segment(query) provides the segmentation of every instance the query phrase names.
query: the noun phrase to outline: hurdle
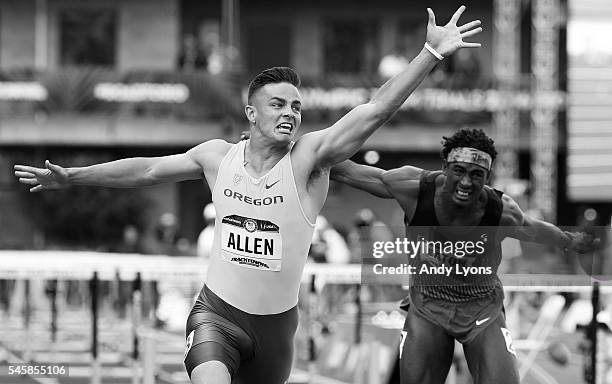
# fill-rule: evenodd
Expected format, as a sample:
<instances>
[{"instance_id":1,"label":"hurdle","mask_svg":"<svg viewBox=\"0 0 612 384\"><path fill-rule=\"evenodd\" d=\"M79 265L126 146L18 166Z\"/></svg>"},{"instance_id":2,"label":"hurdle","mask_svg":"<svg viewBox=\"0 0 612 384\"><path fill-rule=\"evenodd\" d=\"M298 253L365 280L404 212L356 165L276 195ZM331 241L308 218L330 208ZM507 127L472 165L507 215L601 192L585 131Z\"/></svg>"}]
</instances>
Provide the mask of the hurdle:
<instances>
[{"instance_id":1,"label":"hurdle","mask_svg":"<svg viewBox=\"0 0 612 384\"><path fill-rule=\"evenodd\" d=\"M128 254L110 254L91 252L35 251L0 251L0 279L36 279L74 279L88 281L114 280L118 278L134 282L134 287L139 287L142 281L167 281L179 284L203 284L207 267L195 258L187 257L148 256ZM103 361L100 351L100 325L97 294L92 294L91 347L92 365L89 369L79 368L75 370L74 375L91 377L92 383L101 382L101 376L131 377L133 383L152 383L156 377L178 382L185 379L187 375L161 371L158 366L160 354L159 346L161 342L174 342L178 351L183 336L169 335L144 325L140 314L133 307L131 329L131 354L128 366L102 370L97 374L95 365ZM502 275L502 281L507 292L573 292L592 293L592 300L598 299L598 292L611 293L612 287L607 283L597 283L597 291L594 290L593 279L588 276L574 275L530 275ZM302 282L308 286L310 300L316 300L323 286L327 284L367 284L362 265L342 265L308 264L305 268ZM318 358L312 336L309 335L309 372L296 371L295 377L306 375L308 382L342 383L342 381L323 376L314 371L314 362ZM31 313L24 313L22 325L33 331ZM53 333L61 332L58 327L52 304L51 329ZM361 316L355 319L353 333L357 339L356 329L362 329ZM364 382L372 384L376 379L370 370ZM597 333L589 333L588 337L596 347ZM374 367L377 363L370 353L368 367ZM140 302L143 293L137 290L135 302ZM356 303L359 311L369 304L361 302ZM30 306L29 299L24 299L24 312ZM97 284L89 283L92 291ZM400 280L388 283L400 284ZM599 305L593 305L595 313ZM593 378L599 373L593 370ZM44 264L40 262L44 258Z\"/></svg>"}]
</instances>

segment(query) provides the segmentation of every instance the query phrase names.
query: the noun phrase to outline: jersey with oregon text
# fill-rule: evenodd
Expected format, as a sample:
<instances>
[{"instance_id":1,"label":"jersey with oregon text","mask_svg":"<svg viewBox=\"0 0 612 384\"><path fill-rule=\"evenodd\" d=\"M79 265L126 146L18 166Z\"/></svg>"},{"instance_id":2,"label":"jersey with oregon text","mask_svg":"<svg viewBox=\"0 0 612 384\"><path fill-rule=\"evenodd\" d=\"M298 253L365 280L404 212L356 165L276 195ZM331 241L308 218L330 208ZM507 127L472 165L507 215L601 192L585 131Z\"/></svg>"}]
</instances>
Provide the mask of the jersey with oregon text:
<instances>
[{"instance_id":1,"label":"jersey with oregon text","mask_svg":"<svg viewBox=\"0 0 612 384\"><path fill-rule=\"evenodd\" d=\"M248 174L244 165L245 140L233 145L221 162L212 195L216 211L215 232L206 284L214 293L230 304L246 312L254 314L270 314L284 312L297 304L300 281L315 225L307 219L300 202L292 169L290 151L264 176L256 179Z\"/></svg>"}]
</instances>

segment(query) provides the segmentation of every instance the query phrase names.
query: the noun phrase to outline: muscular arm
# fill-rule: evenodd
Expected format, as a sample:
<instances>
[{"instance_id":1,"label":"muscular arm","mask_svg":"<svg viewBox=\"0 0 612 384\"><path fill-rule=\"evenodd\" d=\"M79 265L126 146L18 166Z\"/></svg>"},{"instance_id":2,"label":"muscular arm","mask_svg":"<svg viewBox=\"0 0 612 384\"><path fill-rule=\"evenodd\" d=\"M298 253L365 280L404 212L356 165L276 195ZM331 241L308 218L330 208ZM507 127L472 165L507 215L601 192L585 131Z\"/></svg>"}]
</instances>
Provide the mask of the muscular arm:
<instances>
[{"instance_id":1,"label":"muscular arm","mask_svg":"<svg viewBox=\"0 0 612 384\"><path fill-rule=\"evenodd\" d=\"M301 139L312 152L310 156L313 160L313 167L328 168L349 158L362 146L365 141L376 129L389 120L437 63L437 59L427 49L422 49L403 72L392 78L379 88L370 101L355 108L329 128L305 135ZM455 13L448 24L444 26L437 26L433 12L428 9L429 15L429 22L427 28L427 42L443 55L448 55L463 47L477 47L481 44L463 42L462 38L470 36L481 31L480 25L480 21L474 21L459 27L455 23L466 8L462 6Z\"/></svg>"},{"instance_id":2,"label":"muscular arm","mask_svg":"<svg viewBox=\"0 0 612 384\"><path fill-rule=\"evenodd\" d=\"M314 158L317 167L329 167L349 158L357 152L372 133L390 119L393 115L433 68L437 61L432 54L423 49L415 59L411 62L406 70L388 81L379 89L369 102L356 107L329 128L319 131L304 135L303 139L311 141L314 148Z\"/></svg>"},{"instance_id":3,"label":"muscular arm","mask_svg":"<svg viewBox=\"0 0 612 384\"><path fill-rule=\"evenodd\" d=\"M89 185L122 188L148 186L161 183L195 179L200 178L202 174L202 169L189 153L185 153L162 157L146 157L128 158L84 167L66 168L69 184L78 185Z\"/></svg>"},{"instance_id":4,"label":"muscular arm","mask_svg":"<svg viewBox=\"0 0 612 384\"><path fill-rule=\"evenodd\" d=\"M126 188L148 186L168 182L172 182L202 178L204 167L208 165L213 166L214 161L228 144L221 140L213 140L199 145L184 153L160 157L143 157L129 158L83 167L64 168L46 161L45 168L39 168L20 165L15 165L15 173L21 183L34 186L29 190L33 192L49 189L57 189L73 185L88 185L118 188Z\"/></svg>"},{"instance_id":5,"label":"muscular arm","mask_svg":"<svg viewBox=\"0 0 612 384\"><path fill-rule=\"evenodd\" d=\"M403 210L408 222L412 220L418 201L420 186L420 180L423 169L411 166L404 166L399 168L389 170L383 173L382 179L387 189Z\"/></svg>"},{"instance_id":6,"label":"muscular arm","mask_svg":"<svg viewBox=\"0 0 612 384\"><path fill-rule=\"evenodd\" d=\"M382 178L385 171L376 167L358 164L350 160L347 160L335 165L331 168L330 177L331 179L361 190L368 192L375 196L383 198L391 198L393 197L383 182Z\"/></svg>"},{"instance_id":7,"label":"muscular arm","mask_svg":"<svg viewBox=\"0 0 612 384\"><path fill-rule=\"evenodd\" d=\"M506 228L506 232L507 236L515 238L519 240L544 244L565 248L571 246L572 242L572 237L570 233L566 232L554 225L545 221L536 219L524 213L513 199L504 194L502 198L503 204L503 211L500 225Z\"/></svg>"}]
</instances>

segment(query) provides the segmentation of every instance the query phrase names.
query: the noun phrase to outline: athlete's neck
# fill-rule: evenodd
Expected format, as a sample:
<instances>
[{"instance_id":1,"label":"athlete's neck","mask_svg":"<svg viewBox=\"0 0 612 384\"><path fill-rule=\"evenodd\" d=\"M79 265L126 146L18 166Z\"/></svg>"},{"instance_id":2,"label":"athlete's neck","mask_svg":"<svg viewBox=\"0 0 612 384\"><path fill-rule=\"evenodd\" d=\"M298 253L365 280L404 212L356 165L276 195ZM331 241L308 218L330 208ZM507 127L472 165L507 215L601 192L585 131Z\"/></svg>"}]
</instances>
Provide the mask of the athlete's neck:
<instances>
[{"instance_id":1,"label":"athlete's neck","mask_svg":"<svg viewBox=\"0 0 612 384\"><path fill-rule=\"evenodd\" d=\"M434 196L434 207L437 218L440 225L474 225L480 222L484 213L483 209L483 199L479 198L472 203L465 205L459 205L454 201L453 194L441 188L436 188L436 192Z\"/></svg>"},{"instance_id":2,"label":"athlete's neck","mask_svg":"<svg viewBox=\"0 0 612 384\"><path fill-rule=\"evenodd\" d=\"M286 155L290 148L290 143L285 144L285 143L273 145L263 142L263 140L255 140L251 139L246 141L244 152L244 166L249 170L255 173L256 176L260 176L264 174L274 167L282 157Z\"/></svg>"}]
</instances>

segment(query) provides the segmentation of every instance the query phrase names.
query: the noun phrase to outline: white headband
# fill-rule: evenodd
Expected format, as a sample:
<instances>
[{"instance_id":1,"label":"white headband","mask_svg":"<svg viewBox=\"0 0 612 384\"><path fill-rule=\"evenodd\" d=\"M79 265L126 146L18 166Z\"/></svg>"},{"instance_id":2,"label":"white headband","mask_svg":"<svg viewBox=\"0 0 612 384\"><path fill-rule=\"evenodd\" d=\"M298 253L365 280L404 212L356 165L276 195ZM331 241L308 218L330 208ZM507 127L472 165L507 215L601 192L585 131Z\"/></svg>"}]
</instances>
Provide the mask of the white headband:
<instances>
[{"instance_id":1,"label":"white headband","mask_svg":"<svg viewBox=\"0 0 612 384\"><path fill-rule=\"evenodd\" d=\"M447 160L448 163L455 162L463 162L475 164L481 166L489 171L491 170L492 160L491 156L487 153L483 151L474 148L468 147L458 147L452 149L448 155Z\"/></svg>"}]
</instances>

